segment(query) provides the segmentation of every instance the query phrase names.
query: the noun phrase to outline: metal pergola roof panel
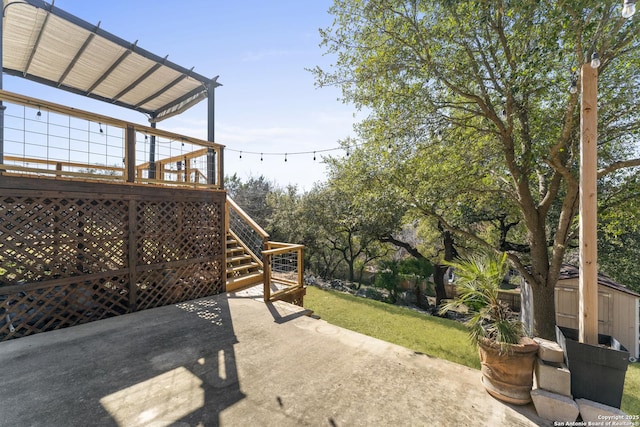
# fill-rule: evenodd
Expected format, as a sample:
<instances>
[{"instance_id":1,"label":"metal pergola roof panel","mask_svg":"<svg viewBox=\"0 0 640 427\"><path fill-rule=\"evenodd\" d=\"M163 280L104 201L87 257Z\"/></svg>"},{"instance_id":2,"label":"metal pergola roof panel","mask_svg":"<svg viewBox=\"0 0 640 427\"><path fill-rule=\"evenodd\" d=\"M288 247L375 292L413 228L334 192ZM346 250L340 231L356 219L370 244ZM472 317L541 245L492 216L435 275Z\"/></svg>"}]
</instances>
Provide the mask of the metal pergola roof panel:
<instances>
[{"instance_id":1,"label":"metal pergola roof panel","mask_svg":"<svg viewBox=\"0 0 640 427\"><path fill-rule=\"evenodd\" d=\"M149 115L152 121L158 121L181 112L208 96L209 87L218 87L217 78L210 79L138 47L137 43L131 43L101 29L99 25L93 25L41 0L3 0L4 11L2 36L3 46L3 68L4 72L139 111Z\"/></svg>"}]
</instances>

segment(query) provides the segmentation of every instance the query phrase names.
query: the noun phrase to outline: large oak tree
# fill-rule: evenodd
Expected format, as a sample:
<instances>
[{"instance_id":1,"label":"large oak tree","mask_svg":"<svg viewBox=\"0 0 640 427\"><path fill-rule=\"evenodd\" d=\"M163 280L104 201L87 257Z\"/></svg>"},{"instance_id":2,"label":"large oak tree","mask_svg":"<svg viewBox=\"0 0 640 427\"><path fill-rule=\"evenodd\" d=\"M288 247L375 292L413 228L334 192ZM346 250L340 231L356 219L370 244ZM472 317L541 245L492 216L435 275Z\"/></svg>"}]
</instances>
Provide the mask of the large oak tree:
<instances>
[{"instance_id":1,"label":"large oak tree","mask_svg":"<svg viewBox=\"0 0 640 427\"><path fill-rule=\"evenodd\" d=\"M579 189L578 179L579 149L579 79L576 72L596 51L601 58L599 90L599 136L600 186L610 194L625 192L624 184L638 174L637 141L639 130L640 96L638 35L640 24L620 17L621 1L581 0L561 1L530 0L504 1L336 0L330 11L336 17L332 26L321 31L324 47L337 58L334 67L315 70L318 85L340 85L344 101L355 104L369 115L358 126L362 143L356 153L345 160L358 170L364 190L397 197L410 210L433 219L460 238L499 251L508 251L510 261L531 284L534 298L534 327L538 335L553 338L555 320L554 289L567 247L575 237ZM577 84L578 92L568 91L571 84Z\"/></svg>"}]
</instances>

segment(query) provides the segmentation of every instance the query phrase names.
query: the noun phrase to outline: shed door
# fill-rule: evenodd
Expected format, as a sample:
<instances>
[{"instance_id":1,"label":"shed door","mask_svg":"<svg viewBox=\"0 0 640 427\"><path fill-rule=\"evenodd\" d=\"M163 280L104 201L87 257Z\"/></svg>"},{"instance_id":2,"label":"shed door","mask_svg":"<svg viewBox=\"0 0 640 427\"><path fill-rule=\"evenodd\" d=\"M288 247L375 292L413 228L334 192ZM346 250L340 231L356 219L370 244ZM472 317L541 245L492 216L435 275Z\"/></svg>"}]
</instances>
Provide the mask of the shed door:
<instances>
[{"instance_id":1,"label":"shed door","mask_svg":"<svg viewBox=\"0 0 640 427\"><path fill-rule=\"evenodd\" d=\"M612 306L613 304L613 295L608 291L604 291L602 287L601 287L598 293L598 319L599 333L607 335L614 335L612 326L613 310Z\"/></svg>"},{"instance_id":2,"label":"shed door","mask_svg":"<svg viewBox=\"0 0 640 427\"><path fill-rule=\"evenodd\" d=\"M559 287L556 287L556 322L559 326L577 329L579 328L578 318L579 308L579 293L577 288L569 287ZM613 298L610 292L600 287L598 294L598 326L600 334L613 335L612 322L613 308L612 310Z\"/></svg>"},{"instance_id":3,"label":"shed door","mask_svg":"<svg viewBox=\"0 0 640 427\"><path fill-rule=\"evenodd\" d=\"M578 293L576 288L568 287L561 287L559 285L556 289L556 322L558 326L578 329Z\"/></svg>"}]
</instances>

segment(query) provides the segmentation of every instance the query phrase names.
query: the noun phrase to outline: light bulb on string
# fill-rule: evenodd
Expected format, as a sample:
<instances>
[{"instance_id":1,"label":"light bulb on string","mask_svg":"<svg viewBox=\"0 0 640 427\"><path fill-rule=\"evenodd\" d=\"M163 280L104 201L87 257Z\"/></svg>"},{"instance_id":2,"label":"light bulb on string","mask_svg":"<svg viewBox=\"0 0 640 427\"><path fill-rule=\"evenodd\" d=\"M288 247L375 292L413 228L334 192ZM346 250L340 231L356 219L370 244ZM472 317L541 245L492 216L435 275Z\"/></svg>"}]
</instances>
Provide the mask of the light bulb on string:
<instances>
[{"instance_id":1,"label":"light bulb on string","mask_svg":"<svg viewBox=\"0 0 640 427\"><path fill-rule=\"evenodd\" d=\"M621 14L622 17L628 19L632 17L635 13L636 11L635 0L624 0L623 4L623 8Z\"/></svg>"},{"instance_id":2,"label":"light bulb on string","mask_svg":"<svg viewBox=\"0 0 640 427\"><path fill-rule=\"evenodd\" d=\"M574 74L572 77L572 78L569 90L571 94L575 94L578 92L577 83L577 76Z\"/></svg>"},{"instance_id":3,"label":"light bulb on string","mask_svg":"<svg viewBox=\"0 0 640 427\"><path fill-rule=\"evenodd\" d=\"M590 64L592 68L597 68L601 65L601 61L597 52L593 52L592 57L591 55L591 60Z\"/></svg>"},{"instance_id":4,"label":"light bulb on string","mask_svg":"<svg viewBox=\"0 0 640 427\"><path fill-rule=\"evenodd\" d=\"M313 160L316 161L316 153L314 150L313 155Z\"/></svg>"},{"instance_id":5,"label":"light bulb on string","mask_svg":"<svg viewBox=\"0 0 640 427\"><path fill-rule=\"evenodd\" d=\"M42 113L39 106L38 109L38 110L36 114L38 120L40 120L42 116Z\"/></svg>"},{"instance_id":6,"label":"light bulb on string","mask_svg":"<svg viewBox=\"0 0 640 427\"><path fill-rule=\"evenodd\" d=\"M101 134L105 132L104 131L102 127L101 123L99 123L99 131Z\"/></svg>"},{"instance_id":7,"label":"light bulb on string","mask_svg":"<svg viewBox=\"0 0 640 427\"><path fill-rule=\"evenodd\" d=\"M262 163L263 159L263 153L260 153L260 160Z\"/></svg>"},{"instance_id":8,"label":"light bulb on string","mask_svg":"<svg viewBox=\"0 0 640 427\"><path fill-rule=\"evenodd\" d=\"M240 151L239 155L239 159L242 159L242 151Z\"/></svg>"},{"instance_id":9,"label":"light bulb on string","mask_svg":"<svg viewBox=\"0 0 640 427\"><path fill-rule=\"evenodd\" d=\"M284 160L286 163L287 161L287 153L285 153Z\"/></svg>"}]
</instances>

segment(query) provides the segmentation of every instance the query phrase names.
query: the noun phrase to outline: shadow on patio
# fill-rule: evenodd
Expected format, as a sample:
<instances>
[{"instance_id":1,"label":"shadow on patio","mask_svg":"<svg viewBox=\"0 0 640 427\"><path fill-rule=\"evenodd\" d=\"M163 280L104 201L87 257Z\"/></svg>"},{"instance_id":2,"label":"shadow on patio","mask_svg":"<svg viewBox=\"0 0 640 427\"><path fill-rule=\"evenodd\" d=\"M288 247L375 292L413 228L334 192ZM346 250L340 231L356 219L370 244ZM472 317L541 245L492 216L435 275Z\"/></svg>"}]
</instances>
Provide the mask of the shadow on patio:
<instances>
[{"instance_id":1,"label":"shadow on patio","mask_svg":"<svg viewBox=\"0 0 640 427\"><path fill-rule=\"evenodd\" d=\"M0 407L4 425L87 426L169 426L256 425L298 426L403 425L544 425L531 406L518 408L505 405L491 398L482 388L477 371L358 334L303 315L304 309L282 302L264 304L258 294L246 293L221 295L135 313L0 343L0 362L4 368L4 394Z\"/></svg>"}]
</instances>

